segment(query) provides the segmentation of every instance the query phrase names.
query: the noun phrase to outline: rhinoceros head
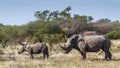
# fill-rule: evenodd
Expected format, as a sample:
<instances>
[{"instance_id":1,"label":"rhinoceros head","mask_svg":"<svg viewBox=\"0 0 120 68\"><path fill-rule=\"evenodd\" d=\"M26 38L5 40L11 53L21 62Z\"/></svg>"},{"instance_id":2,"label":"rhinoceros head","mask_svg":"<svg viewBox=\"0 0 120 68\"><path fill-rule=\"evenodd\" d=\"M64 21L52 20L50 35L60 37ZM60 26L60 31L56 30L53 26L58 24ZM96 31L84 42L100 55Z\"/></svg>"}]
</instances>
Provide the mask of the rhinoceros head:
<instances>
[{"instance_id":1,"label":"rhinoceros head","mask_svg":"<svg viewBox=\"0 0 120 68\"><path fill-rule=\"evenodd\" d=\"M18 53L19 54L24 53L22 52L26 51L26 44L24 44L20 42L21 45L23 45L19 48Z\"/></svg>"},{"instance_id":2,"label":"rhinoceros head","mask_svg":"<svg viewBox=\"0 0 120 68\"><path fill-rule=\"evenodd\" d=\"M70 52L72 49L73 48L75 48L76 44L77 46L79 36L78 35L75 35L71 36L71 37L67 39L67 43L64 45L67 47L64 47L60 45L60 46L65 52L66 53Z\"/></svg>"}]
</instances>

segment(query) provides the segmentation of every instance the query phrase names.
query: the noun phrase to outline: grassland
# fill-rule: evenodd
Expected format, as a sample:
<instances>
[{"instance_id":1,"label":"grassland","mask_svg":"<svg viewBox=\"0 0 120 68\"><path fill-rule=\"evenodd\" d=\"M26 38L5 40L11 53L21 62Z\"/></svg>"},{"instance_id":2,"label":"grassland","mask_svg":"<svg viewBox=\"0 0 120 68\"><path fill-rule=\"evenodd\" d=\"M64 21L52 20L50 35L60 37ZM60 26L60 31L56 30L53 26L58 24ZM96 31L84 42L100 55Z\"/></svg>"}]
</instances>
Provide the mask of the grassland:
<instances>
[{"instance_id":1,"label":"grassland","mask_svg":"<svg viewBox=\"0 0 120 68\"><path fill-rule=\"evenodd\" d=\"M0 55L0 68L120 68L120 40L112 40L112 46L111 50L113 57L114 58L110 61L103 60L104 58L104 53L103 53L99 55L98 56L99 52L95 53L87 53L87 59L88 60L84 61L81 59L81 55L75 50L74 49L68 54L62 54L64 53L57 51L59 52L50 52L50 58L48 59L43 60L42 58L42 54L36 55L34 55L35 59L33 60L29 59L29 55L26 53L20 54L22 55L17 54L17 49L13 48L2 49L5 53L5 55Z\"/></svg>"}]
</instances>

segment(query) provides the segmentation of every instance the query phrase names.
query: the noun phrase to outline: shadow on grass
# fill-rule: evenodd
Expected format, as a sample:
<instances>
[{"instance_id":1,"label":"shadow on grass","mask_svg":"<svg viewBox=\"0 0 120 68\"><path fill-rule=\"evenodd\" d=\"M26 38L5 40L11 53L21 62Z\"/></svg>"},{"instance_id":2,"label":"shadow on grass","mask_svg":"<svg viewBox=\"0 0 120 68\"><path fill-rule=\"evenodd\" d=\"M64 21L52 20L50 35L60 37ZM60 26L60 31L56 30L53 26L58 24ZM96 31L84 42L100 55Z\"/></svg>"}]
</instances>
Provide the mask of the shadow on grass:
<instances>
[{"instance_id":1,"label":"shadow on grass","mask_svg":"<svg viewBox=\"0 0 120 68\"><path fill-rule=\"evenodd\" d=\"M120 61L120 58L116 58L118 59L113 59L110 61Z\"/></svg>"},{"instance_id":2,"label":"shadow on grass","mask_svg":"<svg viewBox=\"0 0 120 68\"><path fill-rule=\"evenodd\" d=\"M120 58L114 58L110 60L102 59L96 58L94 59L88 59L86 60L93 61L120 61Z\"/></svg>"}]
</instances>

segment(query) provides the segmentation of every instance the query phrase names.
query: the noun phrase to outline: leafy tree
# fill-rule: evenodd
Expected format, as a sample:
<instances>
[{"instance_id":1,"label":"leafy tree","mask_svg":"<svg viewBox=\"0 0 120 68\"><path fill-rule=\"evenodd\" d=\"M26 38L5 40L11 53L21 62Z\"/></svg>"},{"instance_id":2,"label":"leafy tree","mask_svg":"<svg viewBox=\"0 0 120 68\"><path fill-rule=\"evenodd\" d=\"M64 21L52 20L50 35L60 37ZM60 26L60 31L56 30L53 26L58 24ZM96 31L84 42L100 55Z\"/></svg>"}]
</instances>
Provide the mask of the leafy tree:
<instances>
[{"instance_id":1,"label":"leafy tree","mask_svg":"<svg viewBox=\"0 0 120 68\"><path fill-rule=\"evenodd\" d=\"M54 11L50 13L48 19L49 20L55 20L59 18L59 11Z\"/></svg>"},{"instance_id":2,"label":"leafy tree","mask_svg":"<svg viewBox=\"0 0 120 68\"><path fill-rule=\"evenodd\" d=\"M60 12L60 18L67 19L71 18L70 12L71 8L69 5L67 8Z\"/></svg>"},{"instance_id":3,"label":"leafy tree","mask_svg":"<svg viewBox=\"0 0 120 68\"><path fill-rule=\"evenodd\" d=\"M87 22L86 24L83 20L79 19L69 19L65 20L59 23L60 26L65 33L64 34L68 36L66 37L69 37L74 34L78 34L81 33L85 30L87 30Z\"/></svg>"},{"instance_id":4,"label":"leafy tree","mask_svg":"<svg viewBox=\"0 0 120 68\"><path fill-rule=\"evenodd\" d=\"M77 14L75 14L73 18L74 19L80 19L81 16Z\"/></svg>"},{"instance_id":5,"label":"leafy tree","mask_svg":"<svg viewBox=\"0 0 120 68\"><path fill-rule=\"evenodd\" d=\"M69 6L63 10L65 11L65 12L69 14L70 14L71 7Z\"/></svg>"},{"instance_id":6,"label":"leafy tree","mask_svg":"<svg viewBox=\"0 0 120 68\"><path fill-rule=\"evenodd\" d=\"M97 21L95 22L98 23L111 23L111 20L106 18L104 19L100 19Z\"/></svg>"},{"instance_id":7,"label":"leafy tree","mask_svg":"<svg viewBox=\"0 0 120 68\"><path fill-rule=\"evenodd\" d=\"M4 26L3 23L0 23L0 26Z\"/></svg>"},{"instance_id":8,"label":"leafy tree","mask_svg":"<svg viewBox=\"0 0 120 68\"><path fill-rule=\"evenodd\" d=\"M87 23L88 21L88 23L92 21L93 19L93 17L91 16L84 16L86 15L81 16L77 14L75 14L73 18L74 19L80 19Z\"/></svg>"},{"instance_id":9,"label":"leafy tree","mask_svg":"<svg viewBox=\"0 0 120 68\"><path fill-rule=\"evenodd\" d=\"M38 20L42 21L46 21L48 19L48 15L50 11L49 10L45 10L42 12L39 11L35 12L34 16L37 18L38 18Z\"/></svg>"},{"instance_id":10,"label":"leafy tree","mask_svg":"<svg viewBox=\"0 0 120 68\"><path fill-rule=\"evenodd\" d=\"M88 16L87 19L88 22L90 22L94 19L93 18L92 16Z\"/></svg>"}]
</instances>

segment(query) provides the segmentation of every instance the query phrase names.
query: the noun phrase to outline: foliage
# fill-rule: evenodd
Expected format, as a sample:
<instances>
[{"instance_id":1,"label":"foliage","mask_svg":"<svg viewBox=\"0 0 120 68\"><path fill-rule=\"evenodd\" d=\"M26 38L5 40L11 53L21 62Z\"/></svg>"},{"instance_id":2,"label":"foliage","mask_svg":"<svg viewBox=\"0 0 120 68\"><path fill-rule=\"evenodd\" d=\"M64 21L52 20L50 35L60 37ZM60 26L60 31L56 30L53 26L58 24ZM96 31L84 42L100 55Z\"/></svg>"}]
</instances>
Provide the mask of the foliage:
<instances>
[{"instance_id":1,"label":"foliage","mask_svg":"<svg viewBox=\"0 0 120 68\"><path fill-rule=\"evenodd\" d=\"M111 31L116 27L120 25L120 23L114 23L110 22L112 23L90 23L88 29L91 31L96 31L98 35L99 34L105 34Z\"/></svg>"},{"instance_id":2,"label":"foliage","mask_svg":"<svg viewBox=\"0 0 120 68\"><path fill-rule=\"evenodd\" d=\"M73 18L76 19L80 19L84 21L89 23L90 22L94 19L93 18L92 16L87 16L83 15L81 16L77 14L75 14Z\"/></svg>"},{"instance_id":3,"label":"foliage","mask_svg":"<svg viewBox=\"0 0 120 68\"><path fill-rule=\"evenodd\" d=\"M9 25L5 25L1 23L0 24L0 43L5 46L10 44L14 44L19 42L17 41L26 41L35 43L36 42L48 42L49 44L53 43L57 43L65 40L64 36L69 37L74 34L77 34L82 33L86 31L94 31L98 34L105 34L109 37L113 39L118 39L120 34L120 27L116 27L119 26L120 26L120 25L119 21L110 22L112 21L106 18L102 19L100 19L95 22L91 22L94 18L92 16L88 16L84 15L75 14L72 16L70 11L71 9L71 7L69 5L68 7L61 11L51 11L47 10L41 11L36 11L34 15L37 19L37 20L29 22L29 23L24 25L18 26L14 25L14 26Z\"/></svg>"},{"instance_id":4,"label":"foliage","mask_svg":"<svg viewBox=\"0 0 120 68\"><path fill-rule=\"evenodd\" d=\"M119 39L120 37L120 27L118 27L116 28L110 32L106 34L107 37L113 39Z\"/></svg>"},{"instance_id":5,"label":"foliage","mask_svg":"<svg viewBox=\"0 0 120 68\"><path fill-rule=\"evenodd\" d=\"M25 25L19 26L12 26L8 25L2 26L0 28L0 43L1 43L5 46L9 43L18 43L18 41L22 41L35 42L40 42L44 41L50 43L56 43L63 40L64 38L63 32L64 33L62 29L56 24L58 23L51 23L43 21L33 21Z\"/></svg>"},{"instance_id":6,"label":"foliage","mask_svg":"<svg viewBox=\"0 0 120 68\"><path fill-rule=\"evenodd\" d=\"M120 37L120 33L117 31L112 31L108 33L105 35L109 38L114 39L119 39Z\"/></svg>"},{"instance_id":7,"label":"foliage","mask_svg":"<svg viewBox=\"0 0 120 68\"><path fill-rule=\"evenodd\" d=\"M100 19L97 21L95 22L100 23L110 23L111 21L112 20L106 18L104 19Z\"/></svg>"},{"instance_id":8,"label":"foliage","mask_svg":"<svg viewBox=\"0 0 120 68\"><path fill-rule=\"evenodd\" d=\"M83 31L87 30L87 23L83 21L85 20L78 19L67 19L59 23L59 25L65 33L64 34L68 36L66 37L72 36L70 35L81 33Z\"/></svg>"}]
</instances>

